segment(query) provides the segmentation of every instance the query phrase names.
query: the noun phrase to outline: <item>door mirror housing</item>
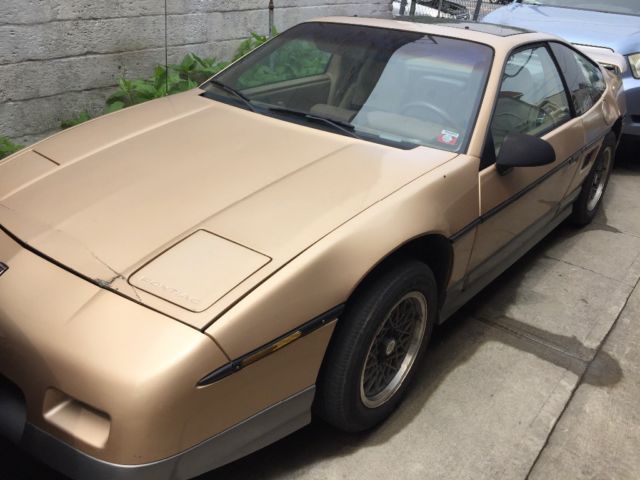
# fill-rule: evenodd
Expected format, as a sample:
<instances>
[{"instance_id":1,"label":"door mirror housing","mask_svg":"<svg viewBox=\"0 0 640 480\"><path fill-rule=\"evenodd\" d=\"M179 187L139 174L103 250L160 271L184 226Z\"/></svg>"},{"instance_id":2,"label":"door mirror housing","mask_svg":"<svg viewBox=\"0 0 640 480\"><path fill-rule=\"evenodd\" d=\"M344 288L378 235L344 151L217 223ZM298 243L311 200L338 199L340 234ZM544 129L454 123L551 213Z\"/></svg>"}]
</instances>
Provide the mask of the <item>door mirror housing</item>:
<instances>
[{"instance_id":1,"label":"door mirror housing","mask_svg":"<svg viewBox=\"0 0 640 480\"><path fill-rule=\"evenodd\" d=\"M517 133L510 133L505 139L496 160L496 169L501 174L505 174L515 167L531 167L547 165L556 161L555 149L546 141L534 136Z\"/></svg>"}]
</instances>

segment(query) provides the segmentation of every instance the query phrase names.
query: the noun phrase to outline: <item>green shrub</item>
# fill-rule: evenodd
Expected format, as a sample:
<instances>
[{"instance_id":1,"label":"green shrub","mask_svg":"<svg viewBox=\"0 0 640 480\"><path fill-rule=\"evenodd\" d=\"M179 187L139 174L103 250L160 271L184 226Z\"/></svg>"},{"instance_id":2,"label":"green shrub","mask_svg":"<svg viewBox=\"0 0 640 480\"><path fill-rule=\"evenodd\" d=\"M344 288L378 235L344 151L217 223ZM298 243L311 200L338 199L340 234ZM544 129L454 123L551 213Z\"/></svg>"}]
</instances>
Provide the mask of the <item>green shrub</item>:
<instances>
[{"instance_id":1,"label":"green shrub","mask_svg":"<svg viewBox=\"0 0 640 480\"><path fill-rule=\"evenodd\" d=\"M229 62L220 61L214 58L202 58L195 54L189 52L179 64L171 64L167 66L157 66L152 77L145 79L139 79L131 80L124 77L118 79L118 89L107 99L104 113L111 113L143 102L193 89L228 66ZM267 36L251 33L251 36L240 44L233 57L233 61L240 58L267 41ZM92 118L86 111L78 116L61 122L61 128L68 128L87 121Z\"/></svg>"},{"instance_id":2,"label":"green shrub","mask_svg":"<svg viewBox=\"0 0 640 480\"><path fill-rule=\"evenodd\" d=\"M180 64L174 65L170 65L170 69L178 73L181 79L194 82L199 85L220 71L228 65L228 62L223 62L213 58L202 58L192 53L188 53L184 58Z\"/></svg>"},{"instance_id":3,"label":"green shrub","mask_svg":"<svg viewBox=\"0 0 640 480\"><path fill-rule=\"evenodd\" d=\"M93 118L86 111L79 114L78 116L61 122L61 128L64 129L70 128L85 122Z\"/></svg>"},{"instance_id":4,"label":"green shrub","mask_svg":"<svg viewBox=\"0 0 640 480\"><path fill-rule=\"evenodd\" d=\"M170 69L158 66L153 77L149 79L133 80L122 78L118 79L118 90L107 99L107 107L106 111L110 112L158 98L197 86L195 82L181 79L178 73Z\"/></svg>"},{"instance_id":5,"label":"green shrub","mask_svg":"<svg viewBox=\"0 0 640 480\"><path fill-rule=\"evenodd\" d=\"M15 144L11 140L4 136L0 136L0 160L24 148L22 145Z\"/></svg>"},{"instance_id":6,"label":"green shrub","mask_svg":"<svg viewBox=\"0 0 640 480\"><path fill-rule=\"evenodd\" d=\"M246 55L248 53L265 43L269 38L268 36L256 34L255 32L251 32L251 36L247 39L242 42L237 49L231 61L235 61ZM274 29L274 34L278 34L277 33Z\"/></svg>"},{"instance_id":7,"label":"green shrub","mask_svg":"<svg viewBox=\"0 0 640 480\"><path fill-rule=\"evenodd\" d=\"M204 59L190 52L184 58L180 64L172 64L167 67L161 66L156 67L153 78L137 80L119 79L117 91L108 98L105 113L110 113L134 105L165 96L189 90L194 88L228 65L215 59Z\"/></svg>"}]
</instances>

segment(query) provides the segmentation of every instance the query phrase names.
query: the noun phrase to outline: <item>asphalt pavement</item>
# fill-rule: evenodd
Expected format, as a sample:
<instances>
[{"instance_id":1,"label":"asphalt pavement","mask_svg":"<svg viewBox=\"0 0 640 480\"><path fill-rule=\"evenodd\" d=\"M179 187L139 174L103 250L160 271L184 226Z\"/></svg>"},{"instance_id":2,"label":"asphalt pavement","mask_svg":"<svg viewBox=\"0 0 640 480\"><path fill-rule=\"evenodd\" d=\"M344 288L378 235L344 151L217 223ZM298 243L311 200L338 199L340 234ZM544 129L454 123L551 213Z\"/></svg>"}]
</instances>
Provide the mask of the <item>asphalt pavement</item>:
<instances>
[{"instance_id":1,"label":"asphalt pavement","mask_svg":"<svg viewBox=\"0 0 640 480\"><path fill-rule=\"evenodd\" d=\"M638 480L640 476L640 322L640 159L619 159L601 211L593 224L580 230L563 224L437 331L413 389L399 411L376 430L358 436L335 431L319 421L265 449L202 477L197 480L244 479L276 480L393 479L595 479ZM0 480L64 480L0 439Z\"/></svg>"}]
</instances>

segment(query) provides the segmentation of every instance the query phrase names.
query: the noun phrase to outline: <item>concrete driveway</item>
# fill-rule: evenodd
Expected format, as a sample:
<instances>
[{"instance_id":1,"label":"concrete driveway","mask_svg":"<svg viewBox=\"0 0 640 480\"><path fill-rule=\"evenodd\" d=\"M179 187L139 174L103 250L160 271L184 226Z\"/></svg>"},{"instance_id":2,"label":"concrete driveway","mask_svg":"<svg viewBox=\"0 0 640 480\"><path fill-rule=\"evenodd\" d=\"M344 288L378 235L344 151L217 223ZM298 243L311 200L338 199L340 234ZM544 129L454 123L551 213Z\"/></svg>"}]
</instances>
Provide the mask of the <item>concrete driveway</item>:
<instances>
[{"instance_id":1,"label":"concrete driveway","mask_svg":"<svg viewBox=\"0 0 640 480\"><path fill-rule=\"evenodd\" d=\"M203 480L234 479L457 479L640 479L640 320L640 162L619 161L613 174L604 207L593 225L581 230L562 226L495 282L437 332L414 388L400 410L380 428L363 435L345 435L318 422L259 452L198 479ZM0 480L63 479L0 441Z\"/></svg>"}]
</instances>

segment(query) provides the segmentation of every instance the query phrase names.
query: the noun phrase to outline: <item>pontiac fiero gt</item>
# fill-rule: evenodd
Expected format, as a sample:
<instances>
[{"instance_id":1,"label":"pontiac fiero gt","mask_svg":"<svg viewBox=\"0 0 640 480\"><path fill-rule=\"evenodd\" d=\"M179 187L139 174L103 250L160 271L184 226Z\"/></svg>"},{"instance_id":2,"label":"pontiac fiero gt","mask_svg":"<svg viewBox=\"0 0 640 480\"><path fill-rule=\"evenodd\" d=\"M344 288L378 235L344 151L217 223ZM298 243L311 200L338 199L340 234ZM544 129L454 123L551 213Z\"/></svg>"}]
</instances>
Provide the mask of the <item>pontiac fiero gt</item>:
<instances>
[{"instance_id":1,"label":"pontiac fiero gt","mask_svg":"<svg viewBox=\"0 0 640 480\"><path fill-rule=\"evenodd\" d=\"M607 185L624 111L619 79L558 38L510 28L468 23L429 25L389 19L331 18L304 23L284 32L195 90L151 102L97 119L52 137L0 162L0 433L74 479L187 479L245 455L309 423L313 412L338 428L356 432L375 426L393 412L409 387L435 325L442 322L564 219L586 225L596 213Z\"/></svg>"}]
</instances>

